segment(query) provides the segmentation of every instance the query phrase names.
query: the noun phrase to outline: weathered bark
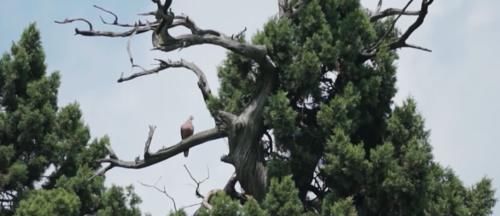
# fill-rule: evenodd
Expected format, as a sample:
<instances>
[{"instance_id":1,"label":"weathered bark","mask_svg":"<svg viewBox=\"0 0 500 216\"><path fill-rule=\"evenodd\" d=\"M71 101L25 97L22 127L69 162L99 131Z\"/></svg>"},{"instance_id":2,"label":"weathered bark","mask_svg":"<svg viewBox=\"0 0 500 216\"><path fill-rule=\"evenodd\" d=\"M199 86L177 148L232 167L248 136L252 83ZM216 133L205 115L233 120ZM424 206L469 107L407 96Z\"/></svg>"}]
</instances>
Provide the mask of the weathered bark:
<instances>
[{"instance_id":1,"label":"weathered bark","mask_svg":"<svg viewBox=\"0 0 500 216\"><path fill-rule=\"evenodd\" d=\"M274 68L267 68L263 67L262 83L259 93L240 115L233 120L233 124L227 132L229 141L229 154L223 158L225 162L233 164L236 171L237 178L245 192L253 196L258 200L263 199L267 188L267 169L265 165L264 150L260 140L264 133L263 112L264 106L272 90L275 80L275 73Z\"/></svg>"}]
</instances>

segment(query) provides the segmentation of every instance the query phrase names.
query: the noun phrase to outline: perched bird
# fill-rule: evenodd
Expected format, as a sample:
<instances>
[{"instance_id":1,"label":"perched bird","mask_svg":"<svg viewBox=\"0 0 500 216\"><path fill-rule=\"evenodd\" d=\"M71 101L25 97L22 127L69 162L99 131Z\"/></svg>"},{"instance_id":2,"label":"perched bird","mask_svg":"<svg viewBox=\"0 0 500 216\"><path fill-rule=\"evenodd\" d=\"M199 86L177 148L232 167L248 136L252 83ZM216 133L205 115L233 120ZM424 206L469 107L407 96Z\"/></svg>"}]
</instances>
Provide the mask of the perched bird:
<instances>
[{"instance_id":1,"label":"perched bird","mask_svg":"<svg viewBox=\"0 0 500 216\"><path fill-rule=\"evenodd\" d=\"M193 134L194 130L193 123L192 125L193 116L189 116L188 120L184 123L181 126L181 137L183 140L189 137ZM184 152L184 156L187 157L189 153L189 149L185 151Z\"/></svg>"}]
</instances>

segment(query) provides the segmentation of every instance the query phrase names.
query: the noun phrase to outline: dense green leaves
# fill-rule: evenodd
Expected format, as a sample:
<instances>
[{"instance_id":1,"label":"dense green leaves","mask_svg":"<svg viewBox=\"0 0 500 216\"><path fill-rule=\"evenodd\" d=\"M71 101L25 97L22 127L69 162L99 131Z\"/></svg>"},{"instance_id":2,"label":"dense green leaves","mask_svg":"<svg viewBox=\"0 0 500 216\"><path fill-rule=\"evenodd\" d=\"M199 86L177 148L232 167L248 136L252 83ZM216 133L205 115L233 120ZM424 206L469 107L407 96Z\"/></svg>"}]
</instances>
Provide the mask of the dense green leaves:
<instances>
[{"instance_id":1,"label":"dense green leaves","mask_svg":"<svg viewBox=\"0 0 500 216\"><path fill-rule=\"evenodd\" d=\"M253 43L265 45L278 69L274 92L269 96L264 115L264 125L273 136L275 148L269 154L268 166L270 181L268 197L259 205L271 215L451 215L488 215L496 202L490 180L486 179L470 188L466 187L453 172L433 161L432 148L429 142L429 131L425 130L423 117L418 113L415 102L410 98L396 107L392 101L396 91L396 67L397 53L386 46L398 37L399 31L391 27L394 16L374 22L369 21L371 13L361 6L359 0L312 0L306 2L292 18L272 18L253 38ZM221 85L221 102L219 108L238 113L255 95L256 84L263 75L252 62L231 53L219 70ZM365 62L361 61L359 53L362 49L371 47L376 43L381 45L375 57ZM296 187L299 193L290 189ZM283 179L279 185L277 179Z\"/></svg>"},{"instance_id":2,"label":"dense green leaves","mask_svg":"<svg viewBox=\"0 0 500 216\"><path fill-rule=\"evenodd\" d=\"M302 204L298 198L298 192L292 179L290 176L287 176L278 181L278 179L273 179L270 185L269 190L262 204L264 208L268 211L270 215L279 216L295 215L299 215L303 210Z\"/></svg>"},{"instance_id":3,"label":"dense green leaves","mask_svg":"<svg viewBox=\"0 0 500 216\"><path fill-rule=\"evenodd\" d=\"M76 195L63 189L55 189L53 190L39 190L35 191L29 195L26 199L21 201L20 205L15 214L17 216L31 216L35 215L40 216L52 216L57 215L78 216L80 207L80 201Z\"/></svg>"},{"instance_id":4,"label":"dense green leaves","mask_svg":"<svg viewBox=\"0 0 500 216\"><path fill-rule=\"evenodd\" d=\"M77 103L58 108L57 103L57 96L60 79L58 72L47 74L39 32L33 23L24 31L19 42L12 45L10 54L4 54L0 63L0 215L81 215L86 214L109 215L141 215L137 207L140 200L133 192L132 188L125 189L118 187L105 188L102 177L90 178L100 166L95 160L106 155L105 145L109 144L107 137L90 142L89 130L82 121L82 114Z\"/></svg>"}]
</instances>

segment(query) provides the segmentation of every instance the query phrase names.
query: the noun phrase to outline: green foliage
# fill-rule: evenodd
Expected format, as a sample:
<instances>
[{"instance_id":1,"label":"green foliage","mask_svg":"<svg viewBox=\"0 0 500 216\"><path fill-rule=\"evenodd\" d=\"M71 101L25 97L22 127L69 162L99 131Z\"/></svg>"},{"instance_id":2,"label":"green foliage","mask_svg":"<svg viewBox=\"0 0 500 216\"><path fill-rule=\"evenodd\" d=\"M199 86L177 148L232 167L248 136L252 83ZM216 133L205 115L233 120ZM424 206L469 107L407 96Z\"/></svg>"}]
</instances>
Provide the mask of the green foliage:
<instances>
[{"instance_id":1,"label":"green foliage","mask_svg":"<svg viewBox=\"0 0 500 216\"><path fill-rule=\"evenodd\" d=\"M131 188L126 189L115 187L108 189L104 186L102 177L90 178L100 166L95 160L106 155L105 145L109 144L109 138L96 139L90 143L90 131L84 124L79 106L75 103L59 108L56 103L60 77L57 72L46 74L45 58L39 33L33 23L24 31L19 42L13 44L10 53L4 54L0 61L0 197L0 215L76 215L97 213L101 215L140 215L137 205L140 201Z\"/></svg>"},{"instance_id":2,"label":"green foliage","mask_svg":"<svg viewBox=\"0 0 500 216\"><path fill-rule=\"evenodd\" d=\"M141 216L140 212L137 206L141 201L141 200L138 196L134 194L132 185L125 188L113 186L105 192L102 196L102 201L101 206L102 208L97 211L97 216Z\"/></svg>"},{"instance_id":3,"label":"green foliage","mask_svg":"<svg viewBox=\"0 0 500 216\"><path fill-rule=\"evenodd\" d=\"M269 215L265 210L261 208L256 200L252 198L248 199L250 200L247 200L243 207L241 216L267 216Z\"/></svg>"},{"instance_id":4,"label":"green foliage","mask_svg":"<svg viewBox=\"0 0 500 216\"><path fill-rule=\"evenodd\" d=\"M469 211L470 215L476 215L481 216L492 215L492 209L494 206L496 201L494 197L494 191L492 188L492 183L491 179L484 178L470 189L468 191L468 196L466 200L467 206L469 207Z\"/></svg>"},{"instance_id":5,"label":"green foliage","mask_svg":"<svg viewBox=\"0 0 500 216\"><path fill-rule=\"evenodd\" d=\"M490 180L486 179L470 188L466 187L453 172L433 161L432 148L429 142L429 134L413 100L409 99L400 106L394 106L392 101L396 91L396 67L397 53L386 46L395 40L401 33L391 27L394 16L374 22L370 21L370 12L361 6L359 0L310 0L305 3L292 18L272 18L252 39L252 43L264 45L278 70L273 92L269 96L264 112L264 127L273 134L275 148L269 154L267 165L270 184L266 198L260 205L270 215L314 215L313 211L303 212L314 208L323 215L488 215L496 202ZM252 61L230 53L228 58L219 69L221 85L218 108L238 114L252 99L263 75ZM360 61L359 52L364 48L371 47L375 43L382 44L376 55L369 61Z\"/></svg>"},{"instance_id":6,"label":"green foliage","mask_svg":"<svg viewBox=\"0 0 500 216\"><path fill-rule=\"evenodd\" d=\"M300 215L303 210L302 204L298 196L298 192L292 179L290 176L286 176L279 181L276 179L272 179L270 185L269 190L262 204L262 205L269 213L269 215L277 216Z\"/></svg>"},{"instance_id":7,"label":"green foliage","mask_svg":"<svg viewBox=\"0 0 500 216\"><path fill-rule=\"evenodd\" d=\"M284 143L278 143L278 147L282 148L287 145L288 145L294 142L291 140L283 140L289 137L294 137L294 133L296 133L295 123L297 114L289 105L289 98L288 100L287 95L284 91L280 91L273 95L269 99L269 104L264 113L265 124L266 124L273 128L273 136L282 138Z\"/></svg>"},{"instance_id":8,"label":"green foliage","mask_svg":"<svg viewBox=\"0 0 500 216\"><path fill-rule=\"evenodd\" d=\"M58 188L60 189L46 190L38 190L33 192L25 199L21 201L20 205L15 214L17 216L31 216L35 215L40 216L79 216L80 199L74 194L68 191Z\"/></svg>"},{"instance_id":9,"label":"green foliage","mask_svg":"<svg viewBox=\"0 0 500 216\"><path fill-rule=\"evenodd\" d=\"M169 215L167 216L187 216L186 212L183 210L177 210L179 211L169 213Z\"/></svg>"},{"instance_id":10,"label":"green foliage","mask_svg":"<svg viewBox=\"0 0 500 216\"><path fill-rule=\"evenodd\" d=\"M210 200L210 204L212 205L212 209L209 210L204 208L200 210L199 215L202 216L237 216L241 214L241 207L238 202L238 201L233 200L228 196L222 192L217 192Z\"/></svg>"},{"instance_id":11,"label":"green foliage","mask_svg":"<svg viewBox=\"0 0 500 216\"><path fill-rule=\"evenodd\" d=\"M346 216L356 216L358 215L356 209L355 209L352 197L347 197L349 198L342 199L337 201L333 203L329 202L324 203L322 215L327 216L333 215Z\"/></svg>"}]
</instances>

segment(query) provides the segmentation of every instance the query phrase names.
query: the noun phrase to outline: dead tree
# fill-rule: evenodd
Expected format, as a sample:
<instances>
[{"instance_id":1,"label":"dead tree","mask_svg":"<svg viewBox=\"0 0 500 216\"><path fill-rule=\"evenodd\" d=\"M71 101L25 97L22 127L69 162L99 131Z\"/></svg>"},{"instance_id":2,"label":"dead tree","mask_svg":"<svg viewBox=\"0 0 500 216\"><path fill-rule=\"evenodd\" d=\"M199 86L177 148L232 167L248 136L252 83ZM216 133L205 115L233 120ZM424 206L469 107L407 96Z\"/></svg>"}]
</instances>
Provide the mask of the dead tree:
<instances>
[{"instance_id":1,"label":"dead tree","mask_svg":"<svg viewBox=\"0 0 500 216\"><path fill-rule=\"evenodd\" d=\"M265 150L260 141L266 132L264 127L263 116L264 107L268 98L276 84L278 69L265 46L253 44L240 40L241 33L230 36L216 30L200 28L189 16L175 14L170 7L171 0L164 4L159 0L151 0L157 6L156 11L140 14L144 16L154 16L154 21L141 21L131 24L120 23L116 14L101 7L94 6L98 9L113 16L114 20L110 22L100 19L104 24L122 27L127 30L119 32L96 30L90 21L83 18L67 19L55 23L64 24L79 21L88 23L88 30L75 29L75 33L82 36L121 37L132 37L137 34L151 33L154 49L168 52L204 44L210 44L221 47L252 60L258 65L260 74L256 93L241 113L230 113L224 110L218 110L208 106L209 100L214 97L206 79L204 72L193 63L181 59L176 61L156 59L159 63L157 67L149 69L144 69L134 64L129 50L130 61L133 67L138 67L142 70L129 76L119 78L117 82L123 82L162 71L171 68L184 68L193 72L198 78L198 87L201 92L215 123L214 128L196 133L174 145L151 153L149 149L155 128L151 127L145 146L143 157L128 161L120 159L108 145L109 155L98 162L109 164L96 175L103 174L110 169L117 167L132 169L141 169L166 160L189 149L216 139L227 138L229 143L229 153L221 158L222 161L233 165L237 174L231 178L225 188L227 194L235 194L234 186L238 181L245 192L260 201L266 193L267 173L265 162ZM395 9L377 10L371 17L372 22L389 17L397 17L394 21L394 26L400 16L417 16L416 21L395 41L389 44L389 49L393 50L405 47L415 48L428 51L427 49L406 43L407 39L422 23L433 0L421 0L421 6L419 11L407 11L408 6L414 1L410 0L403 9ZM308 1L301 0L297 1L278 0L279 8L278 19L292 19L303 7ZM376 56L383 43L376 43L371 46L359 51L360 64ZM179 26L187 28L191 33L173 36L169 34L169 30ZM383 5L380 0L379 6Z\"/></svg>"}]
</instances>

